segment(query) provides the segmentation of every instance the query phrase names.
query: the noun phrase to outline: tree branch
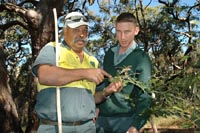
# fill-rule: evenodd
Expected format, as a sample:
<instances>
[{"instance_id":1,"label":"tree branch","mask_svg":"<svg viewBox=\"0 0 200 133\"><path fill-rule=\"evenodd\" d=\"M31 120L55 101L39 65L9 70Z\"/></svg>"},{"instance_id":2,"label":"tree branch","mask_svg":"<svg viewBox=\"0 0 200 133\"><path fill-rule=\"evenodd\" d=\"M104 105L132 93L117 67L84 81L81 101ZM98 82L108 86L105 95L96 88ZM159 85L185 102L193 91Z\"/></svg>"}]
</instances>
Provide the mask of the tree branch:
<instances>
[{"instance_id":1,"label":"tree branch","mask_svg":"<svg viewBox=\"0 0 200 133\"><path fill-rule=\"evenodd\" d=\"M0 7L0 12L1 12L5 10L12 12L14 11L15 12L21 15L24 15L26 13L27 9L20 7L11 3L3 3L5 4L1 4Z\"/></svg>"},{"instance_id":2,"label":"tree branch","mask_svg":"<svg viewBox=\"0 0 200 133\"><path fill-rule=\"evenodd\" d=\"M3 32L10 27L15 26L13 25L18 25L23 27L24 29L28 30L28 25L27 25L24 23L20 21L12 21L5 24L1 25L0 24L0 28L2 31L1 36Z\"/></svg>"}]
</instances>

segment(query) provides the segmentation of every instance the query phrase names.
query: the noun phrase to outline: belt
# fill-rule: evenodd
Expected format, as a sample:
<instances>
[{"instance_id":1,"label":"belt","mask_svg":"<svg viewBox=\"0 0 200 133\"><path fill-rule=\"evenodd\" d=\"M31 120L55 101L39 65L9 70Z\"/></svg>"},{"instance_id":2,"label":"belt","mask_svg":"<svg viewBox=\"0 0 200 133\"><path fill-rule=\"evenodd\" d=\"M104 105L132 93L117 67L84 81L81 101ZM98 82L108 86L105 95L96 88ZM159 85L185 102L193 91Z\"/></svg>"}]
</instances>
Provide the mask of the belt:
<instances>
[{"instance_id":1,"label":"belt","mask_svg":"<svg viewBox=\"0 0 200 133\"><path fill-rule=\"evenodd\" d=\"M93 119L88 119L90 120L82 121L68 122L62 122L62 125L71 126L75 126L84 124L90 121L93 121ZM49 125L58 125L58 122L45 119L40 119L40 124Z\"/></svg>"}]
</instances>

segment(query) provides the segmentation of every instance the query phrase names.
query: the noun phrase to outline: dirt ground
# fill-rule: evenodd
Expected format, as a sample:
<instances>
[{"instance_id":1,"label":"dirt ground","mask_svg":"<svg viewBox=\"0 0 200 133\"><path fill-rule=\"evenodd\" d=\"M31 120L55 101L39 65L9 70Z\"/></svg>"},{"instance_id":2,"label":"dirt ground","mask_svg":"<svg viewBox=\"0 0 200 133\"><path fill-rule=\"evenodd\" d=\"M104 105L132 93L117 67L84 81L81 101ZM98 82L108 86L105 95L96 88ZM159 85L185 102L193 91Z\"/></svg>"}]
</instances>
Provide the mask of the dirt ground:
<instances>
[{"instance_id":1,"label":"dirt ground","mask_svg":"<svg viewBox=\"0 0 200 133\"><path fill-rule=\"evenodd\" d=\"M200 128L183 128L182 125L185 121L184 120L177 117L172 116L172 117L165 118L161 117L157 118L154 118L154 121L158 131L158 133L200 133ZM152 128L150 123L148 121L147 123L140 131L140 133L154 133L153 129Z\"/></svg>"},{"instance_id":2,"label":"dirt ground","mask_svg":"<svg viewBox=\"0 0 200 133\"><path fill-rule=\"evenodd\" d=\"M196 129L192 128L185 129L171 128L158 128L158 133L200 133L200 128ZM139 132L142 133L154 133L152 129L150 128L144 128Z\"/></svg>"}]
</instances>

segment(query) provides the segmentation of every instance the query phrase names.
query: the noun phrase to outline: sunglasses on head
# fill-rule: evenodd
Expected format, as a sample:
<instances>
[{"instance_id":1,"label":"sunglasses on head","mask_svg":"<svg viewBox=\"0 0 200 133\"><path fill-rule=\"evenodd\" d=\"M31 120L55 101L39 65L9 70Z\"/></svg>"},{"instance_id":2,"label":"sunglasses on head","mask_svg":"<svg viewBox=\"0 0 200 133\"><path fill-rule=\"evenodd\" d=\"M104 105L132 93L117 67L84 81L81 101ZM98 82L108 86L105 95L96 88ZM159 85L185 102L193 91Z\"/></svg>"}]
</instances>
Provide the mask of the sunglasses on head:
<instances>
[{"instance_id":1,"label":"sunglasses on head","mask_svg":"<svg viewBox=\"0 0 200 133\"><path fill-rule=\"evenodd\" d=\"M88 22L88 19L86 17L82 16L71 16L73 17L66 18L66 20L70 20L76 22L78 22L82 20L82 21L87 22Z\"/></svg>"}]
</instances>

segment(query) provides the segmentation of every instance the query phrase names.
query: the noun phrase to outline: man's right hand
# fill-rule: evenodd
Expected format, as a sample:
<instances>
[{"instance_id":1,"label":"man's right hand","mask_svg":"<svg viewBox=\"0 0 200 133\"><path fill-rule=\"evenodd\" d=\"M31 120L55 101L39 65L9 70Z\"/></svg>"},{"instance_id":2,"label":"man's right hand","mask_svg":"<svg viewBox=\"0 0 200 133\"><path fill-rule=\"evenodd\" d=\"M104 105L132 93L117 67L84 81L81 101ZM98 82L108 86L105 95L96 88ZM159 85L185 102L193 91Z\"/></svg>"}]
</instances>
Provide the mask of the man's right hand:
<instances>
[{"instance_id":1,"label":"man's right hand","mask_svg":"<svg viewBox=\"0 0 200 133\"><path fill-rule=\"evenodd\" d=\"M87 69L86 73L85 73L88 80L89 80L96 83L97 85L101 83L104 79L105 77L112 78L112 76L102 69Z\"/></svg>"}]
</instances>

